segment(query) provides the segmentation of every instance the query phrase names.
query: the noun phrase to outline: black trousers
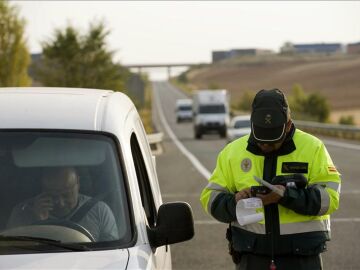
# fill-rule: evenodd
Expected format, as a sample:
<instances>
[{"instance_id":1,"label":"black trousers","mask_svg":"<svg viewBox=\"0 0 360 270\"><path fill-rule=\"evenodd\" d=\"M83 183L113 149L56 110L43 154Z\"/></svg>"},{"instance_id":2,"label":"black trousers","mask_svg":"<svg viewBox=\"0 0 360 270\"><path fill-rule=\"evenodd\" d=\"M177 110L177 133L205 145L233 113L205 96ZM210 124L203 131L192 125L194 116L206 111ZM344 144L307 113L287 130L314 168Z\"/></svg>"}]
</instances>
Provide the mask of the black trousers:
<instances>
[{"instance_id":1,"label":"black trousers","mask_svg":"<svg viewBox=\"0 0 360 270\"><path fill-rule=\"evenodd\" d=\"M290 255L286 256L275 256L274 261L276 266L276 270L323 270L322 263L322 259L320 253L319 255L309 256ZM271 262L271 256L265 256L250 254L243 254L241 258L241 262L238 264L236 264L236 270L269 270Z\"/></svg>"}]
</instances>

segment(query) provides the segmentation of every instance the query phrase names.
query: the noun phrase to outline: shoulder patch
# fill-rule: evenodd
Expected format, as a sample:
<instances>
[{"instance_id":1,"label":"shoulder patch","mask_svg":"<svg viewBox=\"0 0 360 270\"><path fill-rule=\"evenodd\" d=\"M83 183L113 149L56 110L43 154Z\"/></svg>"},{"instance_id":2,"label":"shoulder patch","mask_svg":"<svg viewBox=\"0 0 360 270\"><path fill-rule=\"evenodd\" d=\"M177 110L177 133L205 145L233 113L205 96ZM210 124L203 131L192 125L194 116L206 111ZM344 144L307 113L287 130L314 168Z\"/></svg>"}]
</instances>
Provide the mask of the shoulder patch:
<instances>
[{"instance_id":1,"label":"shoulder patch","mask_svg":"<svg viewBox=\"0 0 360 270\"><path fill-rule=\"evenodd\" d=\"M337 173L338 172L335 166L328 166L328 172L331 173L335 173L333 172Z\"/></svg>"},{"instance_id":2,"label":"shoulder patch","mask_svg":"<svg viewBox=\"0 0 360 270\"><path fill-rule=\"evenodd\" d=\"M248 158L244 158L241 162L241 169L245 172L249 172L251 170L252 164L251 160Z\"/></svg>"}]
</instances>

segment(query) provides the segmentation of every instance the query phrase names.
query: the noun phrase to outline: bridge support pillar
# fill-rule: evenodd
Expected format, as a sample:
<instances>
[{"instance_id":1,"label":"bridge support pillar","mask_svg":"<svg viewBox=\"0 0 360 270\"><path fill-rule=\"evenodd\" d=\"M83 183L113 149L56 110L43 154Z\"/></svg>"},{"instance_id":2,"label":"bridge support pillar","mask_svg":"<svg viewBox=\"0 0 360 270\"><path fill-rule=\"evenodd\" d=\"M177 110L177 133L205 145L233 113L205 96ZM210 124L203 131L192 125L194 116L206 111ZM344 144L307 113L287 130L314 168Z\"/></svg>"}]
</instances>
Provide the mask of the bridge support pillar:
<instances>
[{"instance_id":1,"label":"bridge support pillar","mask_svg":"<svg viewBox=\"0 0 360 270\"><path fill-rule=\"evenodd\" d=\"M169 66L167 66L167 75L169 81L171 77L171 67Z\"/></svg>"}]
</instances>

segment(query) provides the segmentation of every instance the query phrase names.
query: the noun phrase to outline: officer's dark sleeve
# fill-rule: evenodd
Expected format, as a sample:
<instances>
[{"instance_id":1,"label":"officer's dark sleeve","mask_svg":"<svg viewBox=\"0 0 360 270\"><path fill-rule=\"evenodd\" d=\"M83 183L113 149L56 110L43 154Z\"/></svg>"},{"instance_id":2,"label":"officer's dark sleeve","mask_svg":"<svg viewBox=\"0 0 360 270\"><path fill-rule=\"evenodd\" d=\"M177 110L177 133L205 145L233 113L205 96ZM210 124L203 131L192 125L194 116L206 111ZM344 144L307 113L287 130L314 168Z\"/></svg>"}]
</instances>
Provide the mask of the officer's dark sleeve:
<instances>
[{"instance_id":1,"label":"officer's dark sleeve","mask_svg":"<svg viewBox=\"0 0 360 270\"><path fill-rule=\"evenodd\" d=\"M211 207L211 215L216 219L221 222L229 223L236 220L236 203L234 194L230 193L226 193L224 192L217 195Z\"/></svg>"},{"instance_id":2,"label":"officer's dark sleeve","mask_svg":"<svg viewBox=\"0 0 360 270\"><path fill-rule=\"evenodd\" d=\"M312 186L305 189L300 189L289 187L286 188L284 195L280 200L279 203L283 206L303 215L316 215L319 213L321 206L321 199L320 190L316 186Z\"/></svg>"}]
</instances>

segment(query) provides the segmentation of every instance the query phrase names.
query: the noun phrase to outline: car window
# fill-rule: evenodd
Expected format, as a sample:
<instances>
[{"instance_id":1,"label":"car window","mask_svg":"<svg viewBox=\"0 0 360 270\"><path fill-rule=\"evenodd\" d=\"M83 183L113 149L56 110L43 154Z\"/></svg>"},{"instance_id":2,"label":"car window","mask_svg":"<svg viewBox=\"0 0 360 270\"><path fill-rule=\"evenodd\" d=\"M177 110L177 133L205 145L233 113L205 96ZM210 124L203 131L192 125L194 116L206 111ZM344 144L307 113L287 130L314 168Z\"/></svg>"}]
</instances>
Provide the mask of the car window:
<instances>
[{"instance_id":1,"label":"car window","mask_svg":"<svg viewBox=\"0 0 360 270\"><path fill-rule=\"evenodd\" d=\"M192 110L192 106L191 106L181 105L183 106L179 106L178 110L181 111L191 111Z\"/></svg>"},{"instance_id":2,"label":"car window","mask_svg":"<svg viewBox=\"0 0 360 270\"><path fill-rule=\"evenodd\" d=\"M101 133L56 132L52 131L0 131L0 201L1 205L0 214L0 235L23 235L34 237L40 237L67 242L86 242L94 248L114 245L114 240L119 245L128 243L132 239L130 217L123 172L118 153L116 143L113 138Z\"/></svg>"},{"instance_id":3,"label":"car window","mask_svg":"<svg viewBox=\"0 0 360 270\"><path fill-rule=\"evenodd\" d=\"M248 128L252 125L251 124L250 120L239 120L235 122L234 127L235 128Z\"/></svg>"},{"instance_id":4,"label":"car window","mask_svg":"<svg viewBox=\"0 0 360 270\"><path fill-rule=\"evenodd\" d=\"M218 113L225 113L226 111L225 106L223 105L203 105L205 106L200 106L199 111L199 113L207 114Z\"/></svg>"},{"instance_id":5,"label":"car window","mask_svg":"<svg viewBox=\"0 0 360 270\"><path fill-rule=\"evenodd\" d=\"M146 168L143 157L137 138L134 133L131 137L131 149L132 151L134 164L136 171L141 198L142 204L146 214L148 225L151 227L155 226L156 216L156 209L149 180L148 174Z\"/></svg>"}]
</instances>

